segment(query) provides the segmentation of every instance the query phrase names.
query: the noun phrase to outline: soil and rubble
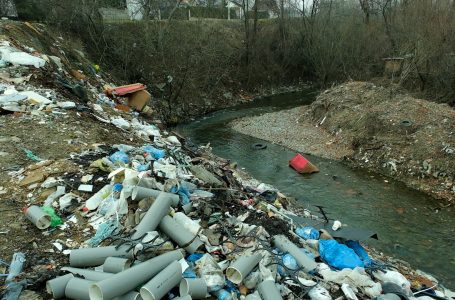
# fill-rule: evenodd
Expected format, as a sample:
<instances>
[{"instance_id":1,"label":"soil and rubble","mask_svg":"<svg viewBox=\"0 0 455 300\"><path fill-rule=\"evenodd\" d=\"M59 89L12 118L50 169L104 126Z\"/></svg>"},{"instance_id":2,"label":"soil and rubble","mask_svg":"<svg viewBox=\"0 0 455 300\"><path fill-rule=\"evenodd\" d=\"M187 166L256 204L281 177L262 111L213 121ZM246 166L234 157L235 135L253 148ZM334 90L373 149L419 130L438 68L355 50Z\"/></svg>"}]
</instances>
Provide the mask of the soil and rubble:
<instances>
[{"instance_id":1,"label":"soil and rubble","mask_svg":"<svg viewBox=\"0 0 455 300\"><path fill-rule=\"evenodd\" d=\"M0 120L2 181L0 189L0 233L3 239L1 246L2 291L4 299L37 299L65 297L75 299L136 299L140 296L145 299L175 299L179 296L185 297L182 281L198 278L206 292L194 299L272 299L321 299L361 299L378 297L382 299L440 297L448 300L455 294L446 289L432 276L411 268L404 262L378 254L372 249L365 249L358 242L332 238L329 233L306 226L305 220L326 222L320 215L304 209L272 187L253 179L226 160L213 155L209 147L196 147L187 143L185 138L163 128L159 121L117 105L103 93L105 84L116 85L97 72L86 74L80 69L74 70L66 59L71 54L53 53L57 58L49 59L49 53L39 51L10 37L2 36L1 49L22 59L15 61L4 59L0 71L6 75L0 79L1 115ZM110 272L106 266L108 260L115 256L125 257L128 263ZM45 216L42 223L37 222L36 212ZM303 218L299 224L293 221L297 215ZM338 221L336 230L343 231L343 225ZM92 64L84 58L79 64ZM241 258L249 264L235 263ZM173 270L177 270L166 278L161 278ZM115 287L108 284L121 281ZM39 28L28 28L39 33Z\"/></svg>"},{"instance_id":2,"label":"soil and rubble","mask_svg":"<svg viewBox=\"0 0 455 300\"><path fill-rule=\"evenodd\" d=\"M435 103L420 99L416 99L395 87L384 87L364 82L349 82L325 91L319 95L311 105L259 116L243 118L232 123L233 128L242 133L277 143L298 151L332 159L346 160L351 166L365 168L399 180L411 187L429 194L436 198L445 200L442 206L455 201L455 112L449 105Z\"/></svg>"}]
</instances>

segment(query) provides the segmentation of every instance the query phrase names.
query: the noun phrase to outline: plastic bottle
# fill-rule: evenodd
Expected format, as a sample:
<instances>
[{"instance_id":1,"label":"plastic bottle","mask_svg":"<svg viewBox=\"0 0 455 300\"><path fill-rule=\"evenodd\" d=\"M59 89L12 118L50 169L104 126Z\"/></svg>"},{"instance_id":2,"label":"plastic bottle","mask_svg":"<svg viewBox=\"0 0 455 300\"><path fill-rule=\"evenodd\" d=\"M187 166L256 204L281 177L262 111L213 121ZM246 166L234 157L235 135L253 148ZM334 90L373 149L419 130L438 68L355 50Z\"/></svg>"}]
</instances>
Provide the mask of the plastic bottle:
<instances>
[{"instance_id":1,"label":"plastic bottle","mask_svg":"<svg viewBox=\"0 0 455 300\"><path fill-rule=\"evenodd\" d=\"M227 291L223 289L216 291L215 294L218 300L233 300L233 298L231 294Z\"/></svg>"},{"instance_id":2,"label":"plastic bottle","mask_svg":"<svg viewBox=\"0 0 455 300\"><path fill-rule=\"evenodd\" d=\"M116 208L118 200L120 197L120 193L123 187L122 184L117 183L113 186L111 195L106 199L102 202L98 210L101 215L105 215L107 214L111 215Z\"/></svg>"}]
</instances>

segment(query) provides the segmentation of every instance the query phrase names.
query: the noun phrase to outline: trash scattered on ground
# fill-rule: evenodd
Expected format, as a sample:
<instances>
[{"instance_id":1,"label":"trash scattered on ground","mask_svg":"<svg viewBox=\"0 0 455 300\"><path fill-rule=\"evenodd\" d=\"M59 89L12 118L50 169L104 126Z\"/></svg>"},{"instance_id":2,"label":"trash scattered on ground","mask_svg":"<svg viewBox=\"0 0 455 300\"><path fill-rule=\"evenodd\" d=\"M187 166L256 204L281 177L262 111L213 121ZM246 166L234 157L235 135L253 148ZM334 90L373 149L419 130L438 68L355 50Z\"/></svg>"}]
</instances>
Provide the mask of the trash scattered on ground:
<instances>
[{"instance_id":1,"label":"trash scattered on ground","mask_svg":"<svg viewBox=\"0 0 455 300\"><path fill-rule=\"evenodd\" d=\"M60 91L35 87L21 74L18 84L2 78L0 86L0 108L19 116L39 117L42 125L71 114L87 114L109 133L125 132L123 144L97 144L88 146L79 152L68 153L67 159L44 160L33 146L22 149L32 165L8 169L16 193L25 195L20 202L23 206L22 227L30 236L31 254L44 253L47 257L39 260L27 254L32 263L24 265L25 254L16 253L11 264L5 270L4 299L17 299L24 288L23 295L46 290L53 298L86 299L241 299L330 299L335 298L360 299L380 297L391 300L395 296L411 299L416 295L426 296L433 292L440 297L452 297L453 293L437 283L430 275L414 271L399 264L393 265L385 258L357 242L375 236L370 231L348 228L339 220L331 222L321 207L314 212L295 206L288 198L273 187L255 180L237 169L227 161L211 154L209 147L192 147L184 138L160 128L158 122L143 121L143 115L150 117L151 110L147 105L151 97L142 83L111 88L97 74L90 84L89 73L73 69L66 70L55 81L72 97L71 101ZM38 56L14 49L5 43L0 46L3 68L10 69L20 65L31 65L42 70L54 65L61 69L66 67L62 60L49 56L43 63ZM301 155L297 155L289 164L300 173L318 172L317 168ZM128 97L126 104L121 100L122 95ZM67 143L79 143L76 137Z\"/></svg>"},{"instance_id":2,"label":"trash scattered on ground","mask_svg":"<svg viewBox=\"0 0 455 300\"><path fill-rule=\"evenodd\" d=\"M343 232L344 228L339 219L331 223L315 213L294 211L283 208L278 199L285 196L268 185L247 178L225 164L215 162L219 158L186 151L186 140L176 143L169 133L162 132L144 145L116 145L108 150L95 150L71 156L73 160L82 161L87 158L86 168L80 170L81 174L71 176L86 184L72 184L72 188L60 190L58 197L51 197L54 217L63 212L80 215L95 232L79 245L69 249L69 267L59 266L57 277L47 282L47 290L54 298L66 297L72 299L111 299L117 297L129 299L140 296L144 299L169 299L176 296L198 299L209 297L226 299L301 299L307 294L312 299L330 299L344 296L348 299L358 299L390 296L380 294L385 283L395 283L406 297L412 298L411 281L382 261L372 258L359 242L333 238L328 232L308 225L314 220L325 224L334 232ZM52 212L38 206L31 206L26 210L27 216L39 229L44 230L54 226L51 221ZM41 186L59 188L60 179L47 177ZM94 172L108 179L101 185L93 185ZM68 248L57 241L53 248L60 252ZM62 226L72 226L70 219L64 218ZM253 199L246 206L242 203L246 199ZM296 223L291 216L301 215Z\"/></svg>"},{"instance_id":3,"label":"trash scattered on ground","mask_svg":"<svg viewBox=\"0 0 455 300\"><path fill-rule=\"evenodd\" d=\"M145 114L150 116L153 111L148 105L151 99L150 93L146 90L146 86L140 83L139 83L115 87L105 86L105 92L108 96L120 97L128 97L127 106L138 112L141 112Z\"/></svg>"}]
</instances>

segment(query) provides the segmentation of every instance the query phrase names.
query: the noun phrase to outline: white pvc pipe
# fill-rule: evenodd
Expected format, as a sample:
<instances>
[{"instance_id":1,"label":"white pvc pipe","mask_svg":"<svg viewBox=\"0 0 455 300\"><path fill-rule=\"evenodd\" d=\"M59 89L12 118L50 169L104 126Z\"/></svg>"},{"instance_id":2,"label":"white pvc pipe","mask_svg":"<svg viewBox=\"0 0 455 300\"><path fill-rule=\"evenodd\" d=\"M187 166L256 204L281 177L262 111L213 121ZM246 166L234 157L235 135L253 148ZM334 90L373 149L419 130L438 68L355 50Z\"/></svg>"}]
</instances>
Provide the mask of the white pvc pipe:
<instances>
[{"instance_id":1,"label":"white pvc pipe","mask_svg":"<svg viewBox=\"0 0 455 300\"><path fill-rule=\"evenodd\" d=\"M91 286L89 291L91 300L101 300L110 299L128 293L149 280L173 261L182 259L184 254L179 250L174 250L151 259L118 273L107 279L95 283Z\"/></svg>"},{"instance_id":2,"label":"white pvc pipe","mask_svg":"<svg viewBox=\"0 0 455 300\"><path fill-rule=\"evenodd\" d=\"M100 281L108 278L114 275L113 273L109 273L96 271L89 269L84 269L69 267L64 267L60 270L65 271L67 271L73 274L75 274L83 277L88 280L95 281Z\"/></svg>"},{"instance_id":3,"label":"white pvc pipe","mask_svg":"<svg viewBox=\"0 0 455 300\"><path fill-rule=\"evenodd\" d=\"M168 213L173 201L171 197L169 197L167 193L161 193L156 199L146 213L138 225L136 226L135 231L131 237L133 239L137 239L143 236L146 232L154 231L160 222L163 217L168 214Z\"/></svg>"},{"instance_id":4,"label":"white pvc pipe","mask_svg":"<svg viewBox=\"0 0 455 300\"><path fill-rule=\"evenodd\" d=\"M187 230L182 226L178 223L174 219L167 215L163 217L159 225L160 229L168 236L177 243L180 247L184 247L185 250L191 254L198 250L200 247L204 245L200 239Z\"/></svg>"},{"instance_id":5,"label":"white pvc pipe","mask_svg":"<svg viewBox=\"0 0 455 300\"><path fill-rule=\"evenodd\" d=\"M191 202L182 206L183 211L187 214L191 212L193 208L193 202Z\"/></svg>"},{"instance_id":6,"label":"white pvc pipe","mask_svg":"<svg viewBox=\"0 0 455 300\"><path fill-rule=\"evenodd\" d=\"M95 210L99 206L101 202L111 194L112 189L112 185L107 184L109 185L106 185L91 197L86 201L85 206L87 209L91 210Z\"/></svg>"},{"instance_id":7,"label":"white pvc pipe","mask_svg":"<svg viewBox=\"0 0 455 300\"><path fill-rule=\"evenodd\" d=\"M122 271L130 267L131 265L131 260L125 258L115 257L107 257L103 265L103 272L112 273L117 273Z\"/></svg>"},{"instance_id":8,"label":"white pvc pipe","mask_svg":"<svg viewBox=\"0 0 455 300\"><path fill-rule=\"evenodd\" d=\"M275 246L284 252L287 252L293 256L297 262L298 265L303 268L304 272L309 272L316 269L317 265L314 259L305 254L293 243L289 239L283 235L274 236L272 240Z\"/></svg>"},{"instance_id":9,"label":"white pvc pipe","mask_svg":"<svg viewBox=\"0 0 455 300\"><path fill-rule=\"evenodd\" d=\"M182 296L175 298L171 299L174 300L192 300L192 297L189 295L185 295L187 296Z\"/></svg>"},{"instance_id":10,"label":"white pvc pipe","mask_svg":"<svg viewBox=\"0 0 455 300\"><path fill-rule=\"evenodd\" d=\"M178 261L174 261L143 286L140 290L141 297L145 300L158 300L165 296L172 288L179 284L182 278L182 269L181 265Z\"/></svg>"},{"instance_id":11,"label":"white pvc pipe","mask_svg":"<svg viewBox=\"0 0 455 300\"><path fill-rule=\"evenodd\" d=\"M29 207L25 210L25 214L28 220L29 219L37 228L42 229L46 229L50 226L51 222L51 216L45 213L39 206L34 205Z\"/></svg>"},{"instance_id":12,"label":"white pvc pipe","mask_svg":"<svg viewBox=\"0 0 455 300\"><path fill-rule=\"evenodd\" d=\"M90 300L89 293L89 286L94 283L91 281L74 277L70 280L68 282L65 289L65 294L66 298L77 300Z\"/></svg>"},{"instance_id":13,"label":"white pvc pipe","mask_svg":"<svg viewBox=\"0 0 455 300\"><path fill-rule=\"evenodd\" d=\"M53 279L46 282L46 291L50 294L51 294L54 299L59 299L64 297L65 295L65 291L67 283L75 276L72 274L65 274L67 275L57 277Z\"/></svg>"},{"instance_id":14,"label":"white pvc pipe","mask_svg":"<svg viewBox=\"0 0 455 300\"><path fill-rule=\"evenodd\" d=\"M168 197L172 198L172 206L176 207L179 203L179 195L165 192L159 190L151 189L139 186L135 186L132 190L132 195L131 197L133 201L138 201L149 197L156 198L162 193L166 194Z\"/></svg>"},{"instance_id":15,"label":"white pvc pipe","mask_svg":"<svg viewBox=\"0 0 455 300\"><path fill-rule=\"evenodd\" d=\"M201 227L197 222L193 220L183 213L181 212L176 212L173 217L177 222L194 235L198 234L199 231Z\"/></svg>"},{"instance_id":16,"label":"white pvc pipe","mask_svg":"<svg viewBox=\"0 0 455 300\"><path fill-rule=\"evenodd\" d=\"M139 293L135 291L131 291L124 295L113 298L113 300L142 300L142 298Z\"/></svg>"},{"instance_id":17,"label":"white pvc pipe","mask_svg":"<svg viewBox=\"0 0 455 300\"><path fill-rule=\"evenodd\" d=\"M226 271L226 275L229 280L236 284L240 284L243 280L254 268L262 259L262 254L255 254L253 255L245 256L241 256L228 267Z\"/></svg>"},{"instance_id":18,"label":"white pvc pipe","mask_svg":"<svg viewBox=\"0 0 455 300\"><path fill-rule=\"evenodd\" d=\"M272 280L266 280L264 281L258 285L258 291L260 295L260 297L264 300L281 300L284 298L282 298L280 293L276 286L275 282Z\"/></svg>"},{"instance_id":19,"label":"white pvc pipe","mask_svg":"<svg viewBox=\"0 0 455 300\"><path fill-rule=\"evenodd\" d=\"M98 266L104 263L107 257L112 257L110 256L119 257L133 258L133 250L128 250L129 246L120 246L118 249L114 246L106 246L108 247L85 248L75 249L70 252L70 266L75 267L91 267Z\"/></svg>"},{"instance_id":20,"label":"white pvc pipe","mask_svg":"<svg viewBox=\"0 0 455 300\"><path fill-rule=\"evenodd\" d=\"M262 300L260 296L259 296L257 292L255 293L250 294L245 297L245 300Z\"/></svg>"},{"instance_id":21,"label":"white pvc pipe","mask_svg":"<svg viewBox=\"0 0 455 300\"><path fill-rule=\"evenodd\" d=\"M194 299L202 299L206 298L211 295L207 293L207 286L205 280L201 278L185 278L180 281L179 289L180 295L189 295Z\"/></svg>"}]
</instances>

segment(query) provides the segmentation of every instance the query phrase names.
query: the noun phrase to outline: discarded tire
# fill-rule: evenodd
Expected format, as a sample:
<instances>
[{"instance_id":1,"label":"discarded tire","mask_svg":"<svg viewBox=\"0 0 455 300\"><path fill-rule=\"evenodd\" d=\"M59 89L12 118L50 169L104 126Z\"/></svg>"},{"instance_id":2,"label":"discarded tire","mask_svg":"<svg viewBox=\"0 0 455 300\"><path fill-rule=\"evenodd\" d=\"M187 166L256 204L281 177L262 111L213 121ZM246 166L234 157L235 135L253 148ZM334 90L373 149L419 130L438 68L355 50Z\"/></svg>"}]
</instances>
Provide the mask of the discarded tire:
<instances>
[{"instance_id":1,"label":"discarded tire","mask_svg":"<svg viewBox=\"0 0 455 300\"><path fill-rule=\"evenodd\" d=\"M262 150L267 148L267 145L260 143L256 143L252 145L252 149L257 150Z\"/></svg>"}]
</instances>

